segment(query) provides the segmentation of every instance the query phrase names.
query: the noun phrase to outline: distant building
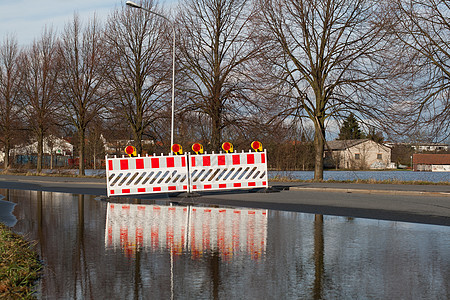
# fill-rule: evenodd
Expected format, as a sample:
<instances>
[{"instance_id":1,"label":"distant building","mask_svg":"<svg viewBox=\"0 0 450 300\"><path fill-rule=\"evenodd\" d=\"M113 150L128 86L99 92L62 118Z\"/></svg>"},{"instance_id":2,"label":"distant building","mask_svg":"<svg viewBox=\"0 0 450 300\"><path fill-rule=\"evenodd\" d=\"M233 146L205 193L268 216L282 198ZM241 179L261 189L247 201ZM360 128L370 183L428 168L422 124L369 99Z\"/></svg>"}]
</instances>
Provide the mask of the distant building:
<instances>
[{"instance_id":1,"label":"distant building","mask_svg":"<svg viewBox=\"0 0 450 300\"><path fill-rule=\"evenodd\" d=\"M67 141L61 138L55 136L51 135L44 138L43 145L43 154L53 155L72 156L74 146ZM21 145L17 146L11 151L13 155L32 155L37 154L38 150L38 142L36 141L32 143L27 145Z\"/></svg>"},{"instance_id":2,"label":"distant building","mask_svg":"<svg viewBox=\"0 0 450 300\"><path fill-rule=\"evenodd\" d=\"M450 154L413 154L413 171L424 171L445 172L450 172Z\"/></svg>"},{"instance_id":3,"label":"distant building","mask_svg":"<svg viewBox=\"0 0 450 300\"><path fill-rule=\"evenodd\" d=\"M449 145L440 143L396 143L388 142L390 143L385 143L386 146L391 147L395 146L396 145L404 145L409 146L414 149L415 152L426 152L424 151L433 152L448 151L449 149Z\"/></svg>"},{"instance_id":4,"label":"distant building","mask_svg":"<svg viewBox=\"0 0 450 300\"><path fill-rule=\"evenodd\" d=\"M73 154L74 146L65 140L52 135L49 136L44 138L43 145L43 158L42 156L44 166L50 166L50 168L63 166L67 166L70 158ZM14 157L14 162L19 165L33 164L37 164L38 142L36 141L29 144L17 145L11 150L10 155Z\"/></svg>"},{"instance_id":5,"label":"distant building","mask_svg":"<svg viewBox=\"0 0 450 300\"><path fill-rule=\"evenodd\" d=\"M391 163L391 149L384 145L375 142L369 139L359 139L355 140L336 140L327 142L325 146L325 155L324 166L328 168L351 169L383 169L395 167Z\"/></svg>"},{"instance_id":6,"label":"distant building","mask_svg":"<svg viewBox=\"0 0 450 300\"><path fill-rule=\"evenodd\" d=\"M128 146L133 145L135 141L131 140L116 140L108 142L108 141L102 137L101 136L102 140L103 141L106 154L111 155L125 155L124 149ZM142 140L141 142L143 146L151 146L155 145L155 141L153 140Z\"/></svg>"},{"instance_id":7,"label":"distant building","mask_svg":"<svg viewBox=\"0 0 450 300\"><path fill-rule=\"evenodd\" d=\"M412 144L411 147L417 152L421 152L428 151L433 152L446 151L450 148L449 147L447 144L429 143L427 144Z\"/></svg>"}]
</instances>

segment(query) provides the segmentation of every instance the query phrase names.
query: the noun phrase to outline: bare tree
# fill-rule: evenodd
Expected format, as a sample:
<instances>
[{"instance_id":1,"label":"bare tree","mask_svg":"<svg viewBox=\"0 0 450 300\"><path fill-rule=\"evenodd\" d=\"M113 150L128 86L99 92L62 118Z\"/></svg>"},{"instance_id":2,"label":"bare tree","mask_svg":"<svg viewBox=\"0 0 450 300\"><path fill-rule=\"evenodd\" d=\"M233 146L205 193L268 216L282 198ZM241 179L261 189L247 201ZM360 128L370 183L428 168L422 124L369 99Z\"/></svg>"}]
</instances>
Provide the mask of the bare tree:
<instances>
[{"instance_id":1,"label":"bare tree","mask_svg":"<svg viewBox=\"0 0 450 300\"><path fill-rule=\"evenodd\" d=\"M76 14L71 23L67 25L61 39L59 51L61 66L61 72L59 77L61 82L62 99L61 99L65 112L65 116L78 131L79 149L79 175L85 175L86 144L85 137L87 128L90 122L101 113L104 108L108 93L105 87L105 80L101 73L102 59L105 55L101 41L101 29L95 17L89 23L84 29L78 17Z\"/></svg>"},{"instance_id":2,"label":"bare tree","mask_svg":"<svg viewBox=\"0 0 450 300\"><path fill-rule=\"evenodd\" d=\"M57 41L52 30L45 29L39 40L35 40L29 48L24 53L21 58L21 67L23 81L21 98L22 104L22 111L31 130L32 130L37 141L37 172L40 173L42 169L43 143L45 135L53 123L59 108L58 105L59 92L57 83L58 75L58 66Z\"/></svg>"},{"instance_id":3,"label":"bare tree","mask_svg":"<svg viewBox=\"0 0 450 300\"><path fill-rule=\"evenodd\" d=\"M449 42L450 34L450 2L439 0L397 0L393 2L392 13L393 19L392 32L402 44L403 47L399 49L399 53L396 67L404 69L404 75L395 87L401 91L403 100L399 106L404 110L405 124L409 130L428 128L432 136L444 139L450 135L450 46Z\"/></svg>"},{"instance_id":4,"label":"bare tree","mask_svg":"<svg viewBox=\"0 0 450 300\"><path fill-rule=\"evenodd\" d=\"M4 161L4 168L7 169L10 164L9 158L10 156L10 151L13 145L14 135L19 123L18 116L18 99L20 91L19 56L19 48L16 39L10 36L8 36L0 47L0 141L3 145L5 154Z\"/></svg>"},{"instance_id":5,"label":"bare tree","mask_svg":"<svg viewBox=\"0 0 450 300\"><path fill-rule=\"evenodd\" d=\"M171 32L163 18L145 11L122 7L111 15L108 21L105 32L105 40L107 61L105 65L105 75L114 96L115 102L111 109L112 114L124 119L130 125L137 153L142 153L142 141L144 134L152 134L145 131L150 130L156 121L164 117L166 109L170 101L166 101L167 93L170 89L171 62L169 33ZM154 12L161 13L153 1L144 1L143 6Z\"/></svg>"},{"instance_id":6,"label":"bare tree","mask_svg":"<svg viewBox=\"0 0 450 300\"><path fill-rule=\"evenodd\" d=\"M97 169L105 155L105 143L106 141L103 135L105 131L102 122L101 118L96 118L90 125L87 131L87 135L86 152L87 153L86 158L89 158L89 161L92 162L93 169Z\"/></svg>"},{"instance_id":7,"label":"bare tree","mask_svg":"<svg viewBox=\"0 0 450 300\"><path fill-rule=\"evenodd\" d=\"M211 150L219 150L222 140L223 130L231 125L240 125L253 103L246 92L249 87L248 65L258 52L259 48L255 46L254 34L250 21L253 14L251 1L241 0L205 0L193 1L185 1L181 6L178 21L181 33L180 49L182 70L185 81L182 88L182 92L188 100L187 110L192 111L209 119L208 135L210 136Z\"/></svg>"},{"instance_id":8,"label":"bare tree","mask_svg":"<svg viewBox=\"0 0 450 300\"><path fill-rule=\"evenodd\" d=\"M315 149L315 180L322 180L326 124L329 119L337 116L340 111L356 111L372 119L380 118L386 110L386 105L380 101L385 99L376 93L377 81L381 83L386 77L382 58L388 41L385 37L383 23L383 1L358 0L259 0L260 21L262 27L260 31L267 44L264 58L261 62L261 68L275 83L265 93L274 93L275 104L279 109L279 115L287 117L295 116L309 118L315 129L314 143Z\"/></svg>"}]
</instances>

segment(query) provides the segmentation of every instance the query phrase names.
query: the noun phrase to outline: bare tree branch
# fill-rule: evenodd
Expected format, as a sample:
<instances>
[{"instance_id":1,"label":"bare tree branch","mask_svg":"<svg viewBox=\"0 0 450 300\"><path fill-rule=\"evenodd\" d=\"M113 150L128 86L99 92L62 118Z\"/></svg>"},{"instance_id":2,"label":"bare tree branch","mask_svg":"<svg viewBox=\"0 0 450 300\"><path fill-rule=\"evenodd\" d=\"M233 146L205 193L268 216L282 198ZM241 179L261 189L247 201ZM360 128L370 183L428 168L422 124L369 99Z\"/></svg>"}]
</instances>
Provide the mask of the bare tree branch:
<instances>
[{"instance_id":1,"label":"bare tree branch","mask_svg":"<svg viewBox=\"0 0 450 300\"><path fill-rule=\"evenodd\" d=\"M104 48L101 42L101 29L95 17L90 22L84 29L78 16L74 15L72 22L67 25L61 39L59 51L61 66L60 80L62 96L61 101L63 105L65 113L64 117L68 119L78 131L79 145L79 175L85 175L85 136L88 125L104 108L109 93L105 88L105 80L101 73L102 59L105 54Z\"/></svg>"},{"instance_id":2,"label":"bare tree branch","mask_svg":"<svg viewBox=\"0 0 450 300\"><path fill-rule=\"evenodd\" d=\"M21 60L21 67L23 79L21 101L22 99L22 110L28 123L36 138L38 147L37 172L41 172L42 168L43 143L44 138L52 124L59 108L58 105L59 91L57 82L59 73L58 65L57 42L54 32L50 29L45 29L40 39L33 42L32 46L27 49L24 53Z\"/></svg>"},{"instance_id":3,"label":"bare tree branch","mask_svg":"<svg viewBox=\"0 0 450 300\"><path fill-rule=\"evenodd\" d=\"M107 47L107 60L104 73L115 100L114 104L109 110L127 121L132 130L134 140L138 153L142 153L142 141L145 131L151 128L156 121L164 117L164 113L167 109L169 102L164 100L170 87L168 84L171 73L170 44L168 37L170 32L164 19L148 12L122 7L111 15L106 26L105 37L105 43ZM142 5L148 9L159 13L158 8L153 1L144 1Z\"/></svg>"},{"instance_id":4,"label":"bare tree branch","mask_svg":"<svg viewBox=\"0 0 450 300\"><path fill-rule=\"evenodd\" d=\"M10 164L10 150L12 149L14 142L15 131L19 126L19 103L18 99L20 95L20 87L21 79L19 65L19 48L16 39L8 35L0 47L0 142L4 147L4 168L7 169Z\"/></svg>"},{"instance_id":5,"label":"bare tree branch","mask_svg":"<svg viewBox=\"0 0 450 300\"><path fill-rule=\"evenodd\" d=\"M278 101L283 100L278 106L281 113L295 112L308 118L313 122L315 129L315 137L314 141L316 153L315 164L315 180L323 180L323 162L326 121L339 115L340 111L355 110L361 115L379 120L387 110L387 102L382 102L385 98L378 98L380 85L388 78L387 67L381 63L388 41L384 30L382 1L359 0L355 1L345 0L303 0L297 1L259 0L261 32L271 48L263 58L267 62L265 72L277 85Z\"/></svg>"},{"instance_id":6,"label":"bare tree branch","mask_svg":"<svg viewBox=\"0 0 450 300\"><path fill-rule=\"evenodd\" d=\"M250 98L248 93L249 87L248 64L253 60L260 49L255 47L254 34L250 21L254 13L251 8L251 1L241 0L202 0L198 1L187 1L181 6L178 21L181 32L180 50L181 54L180 60L183 67L184 82L182 90L188 101L185 107L186 111L193 111L206 117L211 150L219 150L225 129L233 125L243 124L243 120L255 104Z\"/></svg>"}]
</instances>

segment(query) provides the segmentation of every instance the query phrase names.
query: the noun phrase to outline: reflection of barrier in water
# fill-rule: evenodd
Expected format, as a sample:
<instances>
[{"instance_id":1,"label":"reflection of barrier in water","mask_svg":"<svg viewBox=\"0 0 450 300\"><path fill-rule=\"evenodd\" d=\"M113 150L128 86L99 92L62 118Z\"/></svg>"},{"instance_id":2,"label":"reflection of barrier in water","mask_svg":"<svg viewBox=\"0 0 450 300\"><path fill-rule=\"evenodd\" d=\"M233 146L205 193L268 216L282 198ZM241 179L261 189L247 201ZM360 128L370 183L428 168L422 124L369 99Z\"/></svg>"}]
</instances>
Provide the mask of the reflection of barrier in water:
<instances>
[{"instance_id":1,"label":"reflection of barrier in water","mask_svg":"<svg viewBox=\"0 0 450 300\"><path fill-rule=\"evenodd\" d=\"M127 256L133 256L137 248L155 252L169 250L175 255L180 255L187 252L195 259L210 251L217 251L223 260L227 260L240 253L246 253L254 260L260 259L265 252L267 233L267 211L256 209L237 209L223 208L144 205L108 203L106 224L105 241L106 248L121 248Z\"/></svg>"}]
</instances>

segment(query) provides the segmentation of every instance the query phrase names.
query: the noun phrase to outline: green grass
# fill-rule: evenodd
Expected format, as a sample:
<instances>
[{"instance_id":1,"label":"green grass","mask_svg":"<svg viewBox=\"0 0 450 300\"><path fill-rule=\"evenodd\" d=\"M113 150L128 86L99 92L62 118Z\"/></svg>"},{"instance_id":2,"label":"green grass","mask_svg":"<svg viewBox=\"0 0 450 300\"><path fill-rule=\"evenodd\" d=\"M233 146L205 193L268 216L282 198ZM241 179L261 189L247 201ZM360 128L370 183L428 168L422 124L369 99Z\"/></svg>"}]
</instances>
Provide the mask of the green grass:
<instances>
[{"instance_id":1,"label":"green grass","mask_svg":"<svg viewBox=\"0 0 450 300\"><path fill-rule=\"evenodd\" d=\"M7 227L0 223L0 299L35 299L35 297L32 290L35 282L39 277L42 266L35 251L33 251L33 245L26 241L20 236L11 232Z\"/></svg>"}]
</instances>

